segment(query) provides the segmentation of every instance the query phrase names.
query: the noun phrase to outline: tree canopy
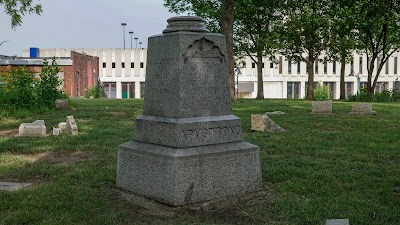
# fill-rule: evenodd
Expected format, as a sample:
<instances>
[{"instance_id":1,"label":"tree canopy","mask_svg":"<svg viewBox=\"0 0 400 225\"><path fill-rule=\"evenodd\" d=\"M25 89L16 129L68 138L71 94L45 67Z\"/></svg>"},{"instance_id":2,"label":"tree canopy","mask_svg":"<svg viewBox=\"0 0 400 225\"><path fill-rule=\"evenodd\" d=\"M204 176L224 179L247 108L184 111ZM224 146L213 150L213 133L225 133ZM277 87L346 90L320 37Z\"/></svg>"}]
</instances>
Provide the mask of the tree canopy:
<instances>
[{"instance_id":1,"label":"tree canopy","mask_svg":"<svg viewBox=\"0 0 400 225\"><path fill-rule=\"evenodd\" d=\"M22 24L22 17L27 14L35 14L40 15L42 11L42 6L39 4L34 4L33 0L0 0L0 6L4 6L4 12L11 17L11 27L14 29Z\"/></svg>"}]
</instances>

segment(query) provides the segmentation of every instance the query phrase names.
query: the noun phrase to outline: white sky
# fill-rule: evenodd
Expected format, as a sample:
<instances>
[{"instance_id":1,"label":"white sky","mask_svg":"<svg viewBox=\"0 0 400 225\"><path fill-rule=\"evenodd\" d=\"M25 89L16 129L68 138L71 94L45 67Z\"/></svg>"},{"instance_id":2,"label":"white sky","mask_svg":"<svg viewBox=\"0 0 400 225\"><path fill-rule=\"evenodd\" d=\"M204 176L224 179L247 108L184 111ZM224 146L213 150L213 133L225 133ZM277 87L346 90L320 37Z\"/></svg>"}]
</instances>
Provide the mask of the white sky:
<instances>
[{"instance_id":1,"label":"white sky","mask_svg":"<svg viewBox=\"0 0 400 225\"><path fill-rule=\"evenodd\" d=\"M123 48L123 30L121 25L122 21L128 24L125 27L125 40L126 48L130 48L131 44L131 37L128 31L134 31L133 38L138 37L138 41L143 42L142 47L147 47L147 38L153 35L160 34L167 24L166 20L175 15L168 12L168 9L163 6L163 0L41 0L40 3L43 7L43 11L41 15L28 15L23 18L23 24L12 31L10 17L4 13L4 9L0 7L0 43L5 40L9 41L0 46L0 54L5 55L15 55L22 56L22 51L34 46L42 49L49 48ZM135 47L135 40L133 39L133 47Z\"/></svg>"}]
</instances>

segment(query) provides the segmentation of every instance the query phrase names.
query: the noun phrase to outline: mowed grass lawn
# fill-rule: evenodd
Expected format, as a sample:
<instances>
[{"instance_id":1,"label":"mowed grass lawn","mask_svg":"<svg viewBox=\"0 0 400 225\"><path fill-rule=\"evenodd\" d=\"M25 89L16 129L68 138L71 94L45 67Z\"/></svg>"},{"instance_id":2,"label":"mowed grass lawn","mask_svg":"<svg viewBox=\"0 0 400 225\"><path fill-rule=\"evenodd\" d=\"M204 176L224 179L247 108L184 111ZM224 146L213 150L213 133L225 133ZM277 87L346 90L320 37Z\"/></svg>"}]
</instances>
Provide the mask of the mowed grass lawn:
<instances>
[{"instance_id":1,"label":"mowed grass lawn","mask_svg":"<svg viewBox=\"0 0 400 225\"><path fill-rule=\"evenodd\" d=\"M117 146L132 139L135 118L142 113L143 100L76 99L71 101L77 110L54 111L21 119L1 119L0 134L16 128L23 122L31 122L37 119L44 119L49 133L60 122L65 121L66 115L74 115L79 127L79 136L64 135L39 138L17 138L4 135L0 137L0 181L32 182L32 187L13 192L0 192L0 224L297 224L325 224L325 219L348 218L351 225L395 225L400 223L400 103L373 103L373 110L377 111L379 115L349 115L353 102L333 102L334 115L311 115L311 102L300 100L240 100L233 104L233 113L241 118L245 140L260 146L265 194L227 208L199 211L182 208L165 215L146 209L140 204L126 200L115 186L117 154ZM250 115L280 110L288 114L269 116L278 124L289 131L285 133L250 132Z\"/></svg>"}]
</instances>

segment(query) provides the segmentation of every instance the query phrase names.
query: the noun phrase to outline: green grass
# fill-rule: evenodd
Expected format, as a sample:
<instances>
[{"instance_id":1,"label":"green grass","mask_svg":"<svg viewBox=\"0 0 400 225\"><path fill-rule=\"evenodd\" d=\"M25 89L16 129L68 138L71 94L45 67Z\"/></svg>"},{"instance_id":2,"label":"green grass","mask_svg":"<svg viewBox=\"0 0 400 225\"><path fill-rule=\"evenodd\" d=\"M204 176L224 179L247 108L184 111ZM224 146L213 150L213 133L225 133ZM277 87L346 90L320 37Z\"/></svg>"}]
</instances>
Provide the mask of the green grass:
<instances>
[{"instance_id":1,"label":"green grass","mask_svg":"<svg viewBox=\"0 0 400 225\"><path fill-rule=\"evenodd\" d=\"M261 152L263 178L267 194L227 209L202 212L180 209L172 216L150 216L143 208L121 197L115 187L117 146L132 139L134 119L142 113L143 100L75 99L73 103L77 111L52 111L30 117L1 119L0 130L16 129L20 123L43 118L49 131L69 115L75 115L80 133L77 137L64 134L58 137L26 138L0 137L0 181L34 182L33 187L14 192L0 192L0 224L221 224L325 224L325 219L338 218L350 218L350 224L396 225L400 223L400 103L373 103L373 109L379 113L375 116L348 115L354 103L333 101L334 115L311 115L311 102L300 100L240 100L233 104L233 113L241 118L245 140L260 146ZM288 114L270 116L275 122L289 131L285 133L268 133L250 132L250 115L279 110Z\"/></svg>"}]
</instances>

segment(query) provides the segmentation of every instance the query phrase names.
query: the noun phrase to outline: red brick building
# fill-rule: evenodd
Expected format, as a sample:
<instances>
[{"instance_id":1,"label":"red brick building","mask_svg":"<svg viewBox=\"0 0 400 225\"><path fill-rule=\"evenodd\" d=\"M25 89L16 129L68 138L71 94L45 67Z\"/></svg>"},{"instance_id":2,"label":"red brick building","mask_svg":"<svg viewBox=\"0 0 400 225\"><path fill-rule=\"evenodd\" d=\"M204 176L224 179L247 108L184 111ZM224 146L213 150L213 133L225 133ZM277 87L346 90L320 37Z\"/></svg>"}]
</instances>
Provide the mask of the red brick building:
<instances>
[{"instance_id":1,"label":"red brick building","mask_svg":"<svg viewBox=\"0 0 400 225\"><path fill-rule=\"evenodd\" d=\"M97 84L99 77L99 58L97 57L71 51L71 57L59 57L55 58L60 70L58 74L58 78L63 81L63 91L71 97L84 96L85 90L89 89ZM0 71L6 72L17 66L25 66L31 72L35 74L39 74L43 67L43 60L46 59L50 63L52 62L52 58L33 58L0 56Z\"/></svg>"}]
</instances>

